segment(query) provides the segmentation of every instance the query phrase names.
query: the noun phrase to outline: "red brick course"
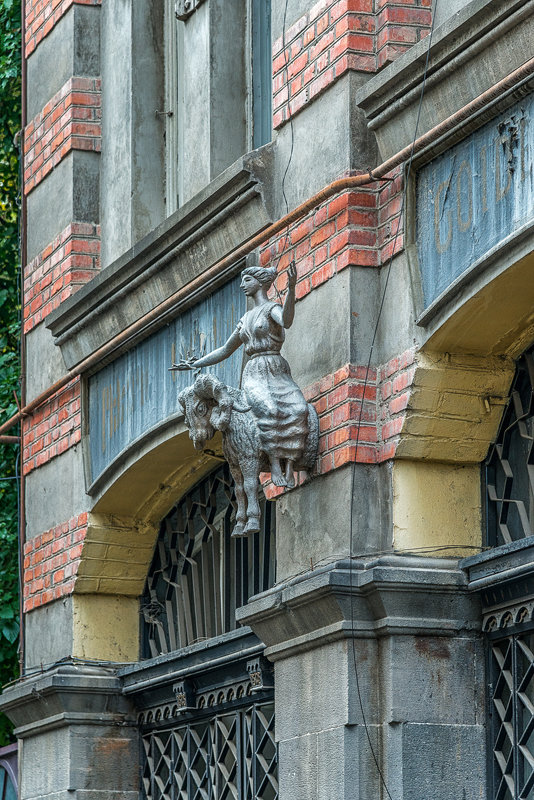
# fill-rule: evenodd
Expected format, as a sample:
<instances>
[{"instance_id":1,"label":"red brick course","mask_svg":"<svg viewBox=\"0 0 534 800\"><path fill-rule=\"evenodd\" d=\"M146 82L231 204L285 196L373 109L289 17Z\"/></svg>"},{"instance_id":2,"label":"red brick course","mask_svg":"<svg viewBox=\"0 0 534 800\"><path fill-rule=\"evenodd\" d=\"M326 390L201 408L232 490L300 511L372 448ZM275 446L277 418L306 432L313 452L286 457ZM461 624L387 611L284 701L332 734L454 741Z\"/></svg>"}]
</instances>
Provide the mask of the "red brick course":
<instances>
[{"instance_id":1,"label":"red brick course","mask_svg":"<svg viewBox=\"0 0 534 800\"><path fill-rule=\"evenodd\" d=\"M392 62L414 44L426 36L430 31L432 21L431 0L379 0L378 8L376 47L377 57L377 69L381 68Z\"/></svg>"},{"instance_id":2,"label":"red brick course","mask_svg":"<svg viewBox=\"0 0 534 800\"><path fill-rule=\"evenodd\" d=\"M68 226L34 259L26 265L24 272L24 332L28 333L62 302L98 273L100 268L100 226L89 223L75 222Z\"/></svg>"},{"instance_id":3,"label":"red brick course","mask_svg":"<svg viewBox=\"0 0 534 800\"><path fill-rule=\"evenodd\" d=\"M81 555L83 544L87 531L87 512L82 514L27 541L24 546L24 585L23 592L25 613L67 595L72 593Z\"/></svg>"},{"instance_id":4,"label":"red brick course","mask_svg":"<svg viewBox=\"0 0 534 800\"><path fill-rule=\"evenodd\" d=\"M81 439L81 380L78 376L33 412L32 416L24 419L22 429L23 463L23 471L25 475L59 455L69 448L79 443Z\"/></svg>"},{"instance_id":5,"label":"red brick course","mask_svg":"<svg viewBox=\"0 0 534 800\"><path fill-rule=\"evenodd\" d=\"M273 45L273 127L277 129L349 70L372 73L393 60L428 33L431 23L431 0L381 0L375 10L375 0L319 0L308 12L294 23Z\"/></svg>"},{"instance_id":6,"label":"red brick course","mask_svg":"<svg viewBox=\"0 0 534 800\"><path fill-rule=\"evenodd\" d=\"M64 85L26 127L24 135L24 193L28 194L73 150L86 150L99 152L101 148L101 80L96 78L72 77Z\"/></svg>"},{"instance_id":7,"label":"red brick course","mask_svg":"<svg viewBox=\"0 0 534 800\"><path fill-rule=\"evenodd\" d=\"M273 45L273 128L278 128L350 69L373 73L376 68L376 56L374 50L376 19L373 9L373 0L319 0L310 10L286 31L284 49L284 37L280 37Z\"/></svg>"},{"instance_id":8,"label":"red brick course","mask_svg":"<svg viewBox=\"0 0 534 800\"><path fill-rule=\"evenodd\" d=\"M28 58L37 46L51 31L58 22L73 5L82 5L97 6L101 5L101 0L26 0L25 10L26 31L25 36L25 53Z\"/></svg>"},{"instance_id":9,"label":"red brick course","mask_svg":"<svg viewBox=\"0 0 534 800\"><path fill-rule=\"evenodd\" d=\"M319 454L316 471L320 476L349 463L379 464L394 458L408 403L410 386L413 380L415 353L410 349L378 368L347 364L332 374L326 376L304 390L305 398L314 405L319 417ZM263 475L264 490L268 498L272 498L284 492L271 484L268 475Z\"/></svg>"},{"instance_id":10,"label":"red brick course","mask_svg":"<svg viewBox=\"0 0 534 800\"><path fill-rule=\"evenodd\" d=\"M260 251L261 266L277 266L278 272L276 291L281 292L287 288L287 269L291 261L295 261L297 272L296 296L299 300L348 266L377 267L387 262L394 249L395 254L402 250L403 242L401 214L402 176L398 169L393 180L369 185L357 191L346 192L328 201L284 232L266 243ZM398 225L400 232L395 241Z\"/></svg>"}]
</instances>

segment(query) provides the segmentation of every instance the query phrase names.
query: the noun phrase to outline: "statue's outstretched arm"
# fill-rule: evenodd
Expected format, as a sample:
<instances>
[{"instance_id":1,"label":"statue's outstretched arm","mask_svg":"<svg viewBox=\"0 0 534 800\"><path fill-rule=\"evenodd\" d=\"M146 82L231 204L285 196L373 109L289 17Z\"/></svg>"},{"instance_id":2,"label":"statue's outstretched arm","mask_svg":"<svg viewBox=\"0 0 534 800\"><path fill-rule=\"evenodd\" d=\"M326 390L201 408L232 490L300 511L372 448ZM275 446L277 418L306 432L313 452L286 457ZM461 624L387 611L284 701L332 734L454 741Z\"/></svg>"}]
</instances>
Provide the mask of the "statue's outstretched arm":
<instances>
[{"instance_id":1,"label":"statue's outstretched arm","mask_svg":"<svg viewBox=\"0 0 534 800\"><path fill-rule=\"evenodd\" d=\"M180 361L178 364L174 364L171 370L190 370L212 365L219 363L229 357L232 353L236 351L242 343L238 332L236 329L225 343L225 344L202 357L198 359L192 358Z\"/></svg>"}]
</instances>

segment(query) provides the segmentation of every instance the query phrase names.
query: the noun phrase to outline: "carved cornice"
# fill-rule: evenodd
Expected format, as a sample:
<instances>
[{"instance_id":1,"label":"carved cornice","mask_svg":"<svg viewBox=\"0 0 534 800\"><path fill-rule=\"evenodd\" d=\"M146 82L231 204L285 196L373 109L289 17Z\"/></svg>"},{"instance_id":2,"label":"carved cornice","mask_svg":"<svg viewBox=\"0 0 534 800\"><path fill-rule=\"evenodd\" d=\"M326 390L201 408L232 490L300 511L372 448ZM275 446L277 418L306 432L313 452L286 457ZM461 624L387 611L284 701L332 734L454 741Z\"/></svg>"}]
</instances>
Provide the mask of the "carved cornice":
<instances>
[{"instance_id":1,"label":"carved cornice","mask_svg":"<svg viewBox=\"0 0 534 800\"><path fill-rule=\"evenodd\" d=\"M124 726L136 724L131 702L122 694L121 685L114 668L96 667L76 662L71 664L64 664L22 679L5 689L0 699L0 708L14 723L17 737L22 738L49 730L71 725Z\"/></svg>"},{"instance_id":2,"label":"carved cornice","mask_svg":"<svg viewBox=\"0 0 534 800\"><path fill-rule=\"evenodd\" d=\"M273 692L274 686L272 668L264 658L259 655L254 658L241 664L233 679L229 680L223 671L218 672L208 689L202 686L202 681L197 681L193 678L186 678L172 685L173 699L167 698L162 702L144 709L138 715L138 725L151 725L179 719L188 713L196 713L212 709L215 712L226 706L238 704L259 693Z\"/></svg>"},{"instance_id":3,"label":"carved cornice","mask_svg":"<svg viewBox=\"0 0 534 800\"><path fill-rule=\"evenodd\" d=\"M272 146L268 145L242 157L157 228L100 273L47 317L46 325L50 328L69 369L109 340L110 330L121 330L165 301L181 287L191 282L237 247L271 223L273 219L272 180ZM239 261L208 281L144 328L142 332L118 348L114 357L148 335L228 281L241 267Z\"/></svg>"},{"instance_id":4,"label":"carved cornice","mask_svg":"<svg viewBox=\"0 0 534 800\"><path fill-rule=\"evenodd\" d=\"M454 636L460 631L478 631L480 624L478 599L468 595L465 577L452 560L393 556L366 561L343 561L331 564L269 590L236 611L237 620L251 627L266 644L265 654L272 662L318 646L322 643L350 637L374 638L392 635L431 635Z\"/></svg>"}]
</instances>

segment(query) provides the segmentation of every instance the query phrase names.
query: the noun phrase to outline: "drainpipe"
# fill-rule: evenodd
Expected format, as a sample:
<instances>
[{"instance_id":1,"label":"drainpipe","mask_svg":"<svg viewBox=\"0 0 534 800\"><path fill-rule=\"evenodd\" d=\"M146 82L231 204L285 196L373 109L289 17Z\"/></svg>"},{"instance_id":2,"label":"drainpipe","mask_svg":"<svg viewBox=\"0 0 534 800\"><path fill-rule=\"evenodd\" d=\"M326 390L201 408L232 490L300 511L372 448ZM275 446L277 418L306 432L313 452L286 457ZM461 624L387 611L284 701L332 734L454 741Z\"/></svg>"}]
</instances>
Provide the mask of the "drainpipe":
<instances>
[{"instance_id":1,"label":"drainpipe","mask_svg":"<svg viewBox=\"0 0 534 800\"><path fill-rule=\"evenodd\" d=\"M26 196L24 190L24 154L25 130L27 123L27 66L25 50L26 16L25 11L26 3L22 0L21 5L21 134L19 138L20 146L21 173L20 246L21 271L20 278L21 308L20 355L20 397L21 409L19 418L21 422L19 456L20 461L19 470L19 589L19 615L20 619L19 650L19 663L20 675L24 674L25 642L25 629L23 611L23 599L24 553L26 522L25 511L25 478L23 470L23 461L24 441L22 429L22 418L26 401L26 392L24 314L24 275L27 258L27 209Z\"/></svg>"}]
</instances>

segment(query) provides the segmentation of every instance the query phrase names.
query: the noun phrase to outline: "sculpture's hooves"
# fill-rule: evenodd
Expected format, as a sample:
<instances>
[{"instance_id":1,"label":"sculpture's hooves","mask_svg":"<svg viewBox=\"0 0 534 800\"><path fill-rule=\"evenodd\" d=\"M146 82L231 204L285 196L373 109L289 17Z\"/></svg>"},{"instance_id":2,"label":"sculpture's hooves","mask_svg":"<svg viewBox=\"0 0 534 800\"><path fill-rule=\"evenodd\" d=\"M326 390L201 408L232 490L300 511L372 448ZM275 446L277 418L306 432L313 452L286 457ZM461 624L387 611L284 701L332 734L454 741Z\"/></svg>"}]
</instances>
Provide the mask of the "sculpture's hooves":
<instances>
[{"instance_id":1,"label":"sculpture's hooves","mask_svg":"<svg viewBox=\"0 0 534 800\"><path fill-rule=\"evenodd\" d=\"M282 487L287 487L287 483L286 479L282 476L278 477L273 477L271 474L271 478L272 482L275 486Z\"/></svg>"},{"instance_id":2,"label":"sculpture's hooves","mask_svg":"<svg viewBox=\"0 0 534 800\"><path fill-rule=\"evenodd\" d=\"M233 530L231 534L232 537L240 538L247 535L243 526L241 525L236 525Z\"/></svg>"},{"instance_id":3,"label":"sculpture's hooves","mask_svg":"<svg viewBox=\"0 0 534 800\"><path fill-rule=\"evenodd\" d=\"M254 534L259 532L260 528L259 523L247 523L247 524L244 529L243 534L244 535Z\"/></svg>"}]
</instances>

